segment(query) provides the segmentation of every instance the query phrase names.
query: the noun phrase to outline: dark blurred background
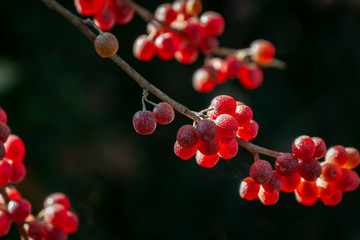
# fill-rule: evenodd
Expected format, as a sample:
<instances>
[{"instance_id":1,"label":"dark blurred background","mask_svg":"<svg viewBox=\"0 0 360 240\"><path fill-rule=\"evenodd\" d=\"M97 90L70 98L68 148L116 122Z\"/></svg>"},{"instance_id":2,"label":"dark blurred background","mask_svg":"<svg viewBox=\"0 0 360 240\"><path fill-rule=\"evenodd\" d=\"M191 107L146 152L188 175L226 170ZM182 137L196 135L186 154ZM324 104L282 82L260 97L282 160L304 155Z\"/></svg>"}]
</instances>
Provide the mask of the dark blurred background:
<instances>
[{"instance_id":1,"label":"dark blurred background","mask_svg":"<svg viewBox=\"0 0 360 240\"><path fill-rule=\"evenodd\" d=\"M111 61L97 56L92 45L77 29L56 13L47 8L41 1L2 1L0 11L0 104L7 111L11 130L25 141L27 149L26 159L27 177L18 186L23 196L33 203L34 214L41 210L43 199L52 192L64 192L71 200L73 209L80 216L80 227L77 233L70 235L70 239L278 239L360 239L360 190L345 194L341 203L335 207L326 207L320 202L309 208L297 203L293 194L282 193L276 206L264 206L258 201L245 201L238 196L238 187L241 179L247 176L252 156L242 149L233 160L219 162L215 168L210 170L198 166L193 159L182 161L173 154L173 146L178 128L185 124L191 124L190 120L179 114L171 125L158 127L152 136L140 136L132 128L132 115L141 108L142 89ZM193 110L205 109L215 95L228 94L252 107L255 119L260 125L259 135L253 142L262 146L281 151L290 151L292 140L302 134L322 137L328 146L339 144L359 148L360 123L360 2L356 0L242 0L209 1L203 0L204 10L220 11L227 23L225 32L219 39L222 46L245 49L253 40L261 38L271 41L277 49L276 57L287 62L287 70L264 69L265 79L261 88L252 91L244 90L236 80L220 85L210 94L195 93L191 84L192 73L202 64L202 57L193 65L185 66L173 61L154 60L145 63L134 59L131 49L134 39L145 32L145 24L137 15L129 25L115 27L112 32L118 37L120 45L119 54L144 76L166 93ZM152 11L164 1L149 1L141 0L140 4ZM60 0L66 7L75 12L72 0ZM5 239L18 239L15 226ZM157 97L151 95L149 99L158 103Z\"/></svg>"}]
</instances>

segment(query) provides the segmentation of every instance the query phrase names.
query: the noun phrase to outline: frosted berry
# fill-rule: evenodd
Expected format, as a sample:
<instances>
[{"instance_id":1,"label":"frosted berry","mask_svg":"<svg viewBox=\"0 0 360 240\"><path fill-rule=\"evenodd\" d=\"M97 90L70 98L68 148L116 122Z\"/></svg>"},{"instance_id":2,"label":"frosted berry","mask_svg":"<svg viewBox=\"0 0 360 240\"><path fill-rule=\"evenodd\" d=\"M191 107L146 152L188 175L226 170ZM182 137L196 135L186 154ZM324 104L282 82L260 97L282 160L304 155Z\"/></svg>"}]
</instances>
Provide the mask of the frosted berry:
<instances>
[{"instance_id":1,"label":"frosted berry","mask_svg":"<svg viewBox=\"0 0 360 240\"><path fill-rule=\"evenodd\" d=\"M218 138L215 138L215 139L208 141L203 141L199 140L197 144L198 149L202 154L207 155L214 155L218 153L220 149L221 144Z\"/></svg>"},{"instance_id":2,"label":"frosted berry","mask_svg":"<svg viewBox=\"0 0 360 240\"><path fill-rule=\"evenodd\" d=\"M198 57L198 50L197 46L192 43L192 42L184 40L180 45L178 49L175 54L175 59L179 62L183 64L190 64L194 62L195 62Z\"/></svg>"},{"instance_id":3,"label":"frosted berry","mask_svg":"<svg viewBox=\"0 0 360 240\"><path fill-rule=\"evenodd\" d=\"M46 239L48 231L47 228L46 224L42 221L36 220L35 221L29 222L27 228L27 232L30 238L33 239Z\"/></svg>"},{"instance_id":4,"label":"frosted berry","mask_svg":"<svg viewBox=\"0 0 360 240\"><path fill-rule=\"evenodd\" d=\"M232 55L229 55L225 60L226 64L223 66L226 68L225 72L227 72L228 77L231 78L236 78L239 71L243 64L242 61L238 60L236 56Z\"/></svg>"},{"instance_id":5,"label":"frosted berry","mask_svg":"<svg viewBox=\"0 0 360 240\"><path fill-rule=\"evenodd\" d=\"M239 126L237 133L238 136L242 139L246 141L250 140L256 137L257 136L259 127L256 121L252 120L247 123L243 125Z\"/></svg>"},{"instance_id":6,"label":"frosted berry","mask_svg":"<svg viewBox=\"0 0 360 240\"><path fill-rule=\"evenodd\" d=\"M352 169L358 166L360 162L360 159L359 152L356 148L350 147L345 148L345 149L348 154L348 158L346 162L343 166L345 168Z\"/></svg>"},{"instance_id":7,"label":"frosted berry","mask_svg":"<svg viewBox=\"0 0 360 240\"><path fill-rule=\"evenodd\" d=\"M308 181L314 181L321 175L322 171L320 163L315 159L313 157L312 159L304 160L300 160L300 163L298 171L301 177Z\"/></svg>"},{"instance_id":8,"label":"frosted berry","mask_svg":"<svg viewBox=\"0 0 360 240\"><path fill-rule=\"evenodd\" d=\"M66 240L68 239L68 235L66 234L62 228L58 227L53 227L49 226L48 229L48 231L47 240Z\"/></svg>"},{"instance_id":9,"label":"frosted berry","mask_svg":"<svg viewBox=\"0 0 360 240\"><path fill-rule=\"evenodd\" d=\"M9 215L12 220L16 222L21 222L25 220L27 218L31 211L31 205L27 200L23 199L16 199L12 200L8 203L7 208Z\"/></svg>"},{"instance_id":10,"label":"frosted berry","mask_svg":"<svg viewBox=\"0 0 360 240\"><path fill-rule=\"evenodd\" d=\"M8 119L7 116L6 112L0 107L0 122L4 123L5 124L6 124Z\"/></svg>"},{"instance_id":11,"label":"frosted berry","mask_svg":"<svg viewBox=\"0 0 360 240\"><path fill-rule=\"evenodd\" d=\"M23 163L21 162L15 163L17 162L8 161L10 164L12 169L11 180L12 183L18 183L23 180L26 174L26 169Z\"/></svg>"},{"instance_id":12,"label":"frosted berry","mask_svg":"<svg viewBox=\"0 0 360 240\"><path fill-rule=\"evenodd\" d=\"M298 137L294 140L294 141L292 145L292 151L296 157L303 160L306 160L311 159L315 152L315 144L313 140L309 136L303 135Z\"/></svg>"},{"instance_id":13,"label":"frosted berry","mask_svg":"<svg viewBox=\"0 0 360 240\"><path fill-rule=\"evenodd\" d=\"M342 192L340 190L336 189L335 190L333 194L330 198L321 198L320 196L320 199L323 203L324 205L329 206L334 206L340 203L342 199Z\"/></svg>"},{"instance_id":14,"label":"frosted berry","mask_svg":"<svg viewBox=\"0 0 360 240\"><path fill-rule=\"evenodd\" d=\"M218 128L215 122L211 120L205 119L199 121L196 127L196 134L199 139L206 142L206 141L210 141L216 138L218 134Z\"/></svg>"},{"instance_id":15,"label":"frosted berry","mask_svg":"<svg viewBox=\"0 0 360 240\"><path fill-rule=\"evenodd\" d=\"M236 108L235 112L233 115L238 122L239 126L246 124L251 120L253 116L253 112L252 112L251 108L243 104L241 105L237 105Z\"/></svg>"},{"instance_id":16,"label":"frosted berry","mask_svg":"<svg viewBox=\"0 0 360 240\"><path fill-rule=\"evenodd\" d=\"M98 12L94 15L94 22L100 29L104 31L108 31L112 29L116 23L115 12L112 8L106 6L103 8Z\"/></svg>"},{"instance_id":17,"label":"frosted berry","mask_svg":"<svg viewBox=\"0 0 360 240\"><path fill-rule=\"evenodd\" d=\"M188 160L189 159L193 156L194 156L197 151L197 147L196 145L190 148L185 148L181 146L178 142L179 141L176 141L174 147L174 153L179 157L184 160Z\"/></svg>"},{"instance_id":18,"label":"frosted berry","mask_svg":"<svg viewBox=\"0 0 360 240\"><path fill-rule=\"evenodd\" d=\"M270 180L264 184L262 184L262 187L268 192L277 192L275 191L279 192L282 186L282 180L280 175L274 170L272 176Z\"/></svg>"},{"instance_id":19,"label":"frosted berry","mask_svg":"<svg viewBox=\"0 0 360 240\"><path fill-rule=\"evenodd\" d=\"M234 113L236 109L236 101L231 97L227 95L220 95L212 99L211 104L210 106L215 109L214 110L215 114L218 116L221 114L230 114L230 115L234 114Z\"/></svg>"},{"instance_id":20,"label":"frosted berry","mask_svg":"<svg viewBox=\"0 0 360 240\"><path fill-rule=\"evenodd\" d=\"M18 136L11 134L8 138L4 145L6 153L5 157L8 159L12 160L14 162L22 162L24 158L25 152L25 147L24 143Z\"/></svg>"},{"instance_id":21,"label":"frosted berry","mask_svg":"<svg viewBox=\"0 0 360 240\"><path fill-rule=\"evenodd\" d=\"M62 226L61 226L65 233L69 234L72 233L76 232L78 228L78 216L74 213L70 211L67 211L66 214L67 215L64 222L62 224Z\"/></svg>"},{"instance_id":22,"label":"frosted berry","mask_svg":"<svg viewBox=\"0 0 360 240\"><path fill-rule=\"evenodd\" d=\"M177 135L177 140L180 145L185 148L191 148L195 146L198 142L198 136L197 136L195 127L191 125L184 125L178 130Z\"/></svg>"},{"instance_id":23,"label":"frosted berry","mask_svg":"<svg viewBox=\"0 0 360 240\"><path fill-rule=\"evenodd\" d=\"M334 184L328 182L322 178L318 178L316 181L316 184L318 188L318 195L320 199L326 199L330 198L334 194L335 190L336 189Z\"/></svg>"},{"instance_id":24,"label":"frosted berry","mask_svg":"<svg viewBox=\"0 0 360 240\"><path fill-rule=\"evenodd\" d=\"M160 5L159 5L155 11L154 15L156 19L169 25L177 18L177 12L173 9L171 4L169 3L165 3Z\"/></svg>"},{"instance_id":25,"label":"frosted berry","mask_svg":"<svg viewBox=\"0 0 360 240\"><path fill-rule=\"evenodd\" d=\"M261 40L256 40L251 43L250 48L252 52L252 58L256 63L261 64L268 64L274 59L275 51L275 47L268 41L260 39Z\"/></svg>"},{"instance_id":26,"label":"frosted berry","mask_svg":"<svg viewBox=\"0 0 360 240\"><path fill-rule=\"evenodd\" d=\"M251 178L257 183L259 184L263 184L268 182L271 178L273 173L272 165L271 167L270 163L264 160L257 160L251 165L249 173Z\"/></svg>"},{"instance_id":27,"label":"frosted berry","mask_svg":"<svg viewBox=\"0 0 360 240\"><path fill-rule=\"evenodd\" d=\"M155 131L156 127L156 119L153 112L147 111L139 111L137 112L136 112L133 118L133 125L136 132L143 135L149 135L153 133Z\"/></svg>"},{"instance_id":28,"label":"frosted berry","mask_svg":"<svg viewBox=\"0 0 360 240\"><path fill-rule=\"evenodd\" d=\"M244 88L252 90L257 88L262 84L263 80L263 72L259 66L255 64L251 63L252 64L243 65L240 69L238 75L239 82L241 83Z\"/></svg>"},{"instance_id":29,"label":"frosted berry","mask_svg":"<svg viewBox=\"0 0 360 240\"><path fill-rule=\"evenodd\" d=\"M112 33L106 32L103 33L98 35L96 38L94 43L95 47L96 50L99 55L104 58L108 58L114 55L118 50L118 40Z\"/></svg>"},{"instance_id":30,"label":"frosted berry","mask_svg":"<svg viewBox=\"0 0 360 240\"><path fill-rule=\"evenodd\" d=\"M173 109L171 105L165 102L160 102L155 108L154 106L153 112L157 122L161 124L168 124L172 122L175 116L174 110Z\"/></svg>"},{"instance_id":31,"label":"frosted berry","mask_svg":"<svg viewBox=\"0 0 360 240\"><path fill-rule=\"evenodd\" d=\"M212 58L206 61L205 69L206 68L207 68L210 74L211 79L212 79L217 83L215 84L220 84L224 83L227 79L228 77L225 65L226 65L226 63L223 59L219 58Z\"/></svg>"},{"instance_id":32,"label":"frosted berry","mask_svg":"<svg viewBox=\"0 0 360 240\"><path fill-rule=\"evenodd\" d=\"M160 58L164 60L169 60L173 58L174 58L175 53L178 49L178 43L176 39L176 37L174 33L169 32L159 35L155 40L155 45L157 48L157 54L159 57Z\"/></svg>"},{"instance_id":33,"label":"frosted berry","mask_svg":"<svg viewBox=\"0 0 360 240\"><path fill-rule=\"evenodd\" d=\"M335 184L336 188L342 191L343 192L347 192L355 190L355 189L358 185L359 177L355 171L344 168L342 168L341 171L342 172L339 178L336 179Z\"/></svg>"},{"instance_id":34,"label":"frosted berry","mask_svg":"<svg viewBox=\"0 0 360 240\"><path fill-rule=\"evenodd\" d=\"M4 186L8 184L11 179L12 173L12 168L10 164L6 161L2 160L0 160L0 186Z\"/></svg>"},{"instance_id":35,"label":"frosted berry","mask_svg":"<svg viewBox=\"0 0 360 240\"><path fill-rule=\"evenodd\" d=\"M215 81L211 79L210 74L205 68L199 68L193 73L192 80L192 84L194 89L199 92L206 93L211 92L215 87Z\"/></svg>"},{"instance_id":36,"label":"frosted berry","mask_svg":"<svg viewBox=\"0 0 360 240\"><path fill-rule=\"evenodd\" d=\"M65 194L57 192L58 193L54 193L46 197L46 199L44 201L44 208L45 208L56 203L59 204L63 205L66 208L64 209L69 209L70 207L70 202L68 198Z\"/></svg>"},{"instance_id":37,"label":"frosted berry","mask_svg":"<svg viewBox=\"0 0 360 240\"><path fill-rule=\"evenodd\" d=\"M15 199L19 199L21 198L21 194L15 189L17 188L11 187L7 187L5 188L6 192L11 200Z\"/></svg>"},{"instance_id":38,"label":"frosted berry","mask_svg":"<svg viewBox=\"0 0 360 240\"><path fill-rule=\"evenodd\" d=\"M151 41L150 41L146 35L140 35L135 41L133 47L133 52L134 56L140 60L145 61L151 60L155 55L156 51L156 49L155 44Z\"/></svg>"},{"instance_id":39,"label":"frosted berry","mask_svg":"<svg viewBox=\"0 0 360 240\"><path fill-rule=\"evenodd\" d=\"M201 39L199 43L199 47L201 51L205 54L211 53L212 51L218 47L219 43L217 39L218 38L213 37L209 35L204 35Z\"/></svg>"},{"instance_id":40,"label":"frosted berry","mask_svg":"<svg viewBox=\"0 0 360 240\"><path fill-rule=\"evenodd\" d=\"M238 121L232 116L228 114L221 114L216 118L215 122L217 126L218 130L218 135L221 137L226 138L230 138L235 137L236 134L238 129Z\"/></svg>"},{"instance_id":41,"label":"frosted berry","mask_svg":"<svg viewBox=\"0 0 360 240\"><path fill-rule=\"evenodd\" d=\"M348 158L348 154L344 147L340 145L335 145L337 146L330 147L327 151L325 155L325 161L330 162L336 163L337 165L342 166L347 162Z\"/></svg>"},{"instance_id":42,"label":"frosted berry","mask_svg":"<svg viewBox=\"0 0 360 240\"><path fill-rule=\"evenodd\" d=\"M232 138L232 141L228 143L221 143L221 145L218 154L221 158L226 159L230 159L234 157L237 154L238 150L238 144L236 139L234 138Z\"/></svg>"},{"instance_id":43,"label":"frosted berry","mask_svg":"<svg viewBox=\"0 0 360 240\"><path fill-rule=\"evenodd\" d=\"M213 36L218 36L222 34L224 30L225 22L222 16L218 13L211 11L207 11L209 12L205 12L200 16L200 20L201 22L204 26L206 34Z\"/></svg>"},{"instance_id":44,"label":"frosted berry","mask_svg":"<svg viewBox=\"0 0 360 240\"><path fill-rule=\"evenodd\" d=\"M200 41L204 34L204 30L201 24L197 18L192 17L187 20L185 28L183 29L183 33L185 37L186 38L193 41Z\"/></svg>"},{"instance_id":45,"label":"frosted berry","mask_svg":"<svg viewBox=\"0 0 360 240\"><path fill-rule=\"evenodd\" d=\"M66 208L62 205L57 203L53 204L48 206L49 207L44 208L44 221L48 223L55 227L61 227L64 221L66 220L67 216L67 212Z\"/></svg>"},{"instance_id":46,"label":"frosted berry","mask_svg":"<svg viewBox=\"0 0 360 240\"><path fill-rule=\"evenodd\" d=\"M198 165L208 168L211 168L215 166L219 160L220 158L217 154L213 155L205 155L198 151L196 154L196 161Z\"/></svg>"},{"instance_id":47,"label":"frosted berry","mask_svg":"<svg viewBox=\"0 0 360 240\"><path fill-rule=\"evenodd\" d=\"M259 200L265 205L272 205L276 204L279 198L279 192L277 191L272 192L268 192L262 187L261 186L258 195Z\"/></svg>"},{"instance_id":48,"label":"frosted berry","mask_svg":"<svg viewBox=\"0 0 360 240\"><path fill-rule=\"evenodd\" d=\"M275 162L275 169L279 175L286 177L292 175L296 173L299 167L299 163L298 160L293 154L289 153L284 153L277 157L277 158Z\"/></svg>"},{"instance_id":49,"label":"frosted berry","mask_svg":"<svg viewBox=\"0 0 360 240\"><path fill-rule=\"evenodd\" d=\"M252 178L251 177L247 177L241 181L239 189L239 193L241 197L248 200L252 200L256 198L257 198L259 190L260 190L260 185L254 182Z\"/></svg>"},{"instance_id":50,"label":"frosted berry","mask_svg":"<svg viewBox=\"0 0 360 240\"><path fill-rule=\"evenodd\" d=\"M7 138L8 138L11 132L10 128L5 124L2 122L0 122L0 140L2 143L6 142Z\"/></svg>"},{"instance_id":51,"label":"frosted berry","mask_svg":"<svg viewBox=\"0 0 360 240\"><path fill-rule=\"evenodd\" d=\"M322 158L325 155L326 151L326 146L324 140L318 137L312 137L313 142L314 140L315 147L315 151L313 157L316 159Z\"/></svg>"}]
</instances>

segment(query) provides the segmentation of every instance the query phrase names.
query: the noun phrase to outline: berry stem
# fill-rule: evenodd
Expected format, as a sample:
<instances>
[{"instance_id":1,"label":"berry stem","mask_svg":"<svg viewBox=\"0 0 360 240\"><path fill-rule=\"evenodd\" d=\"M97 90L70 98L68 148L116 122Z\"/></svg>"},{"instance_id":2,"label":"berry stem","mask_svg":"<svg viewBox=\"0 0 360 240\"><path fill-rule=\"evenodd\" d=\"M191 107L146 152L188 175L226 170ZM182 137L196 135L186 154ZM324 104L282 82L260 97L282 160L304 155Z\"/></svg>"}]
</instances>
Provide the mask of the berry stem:
<instances>
[{"instance_id":1,"label":"berry stem","mask_svg":"<svg viewBox=\"0 0 360 240\"><path fill-rule=\"evenodd\" d=\"M93 27L100 33L98 34L102 34L104 33L91 19L87 18L88 19L83 20L83 24L84 23Z\"/></svg>"},{"instance_id":2,"label":"berry stem","mask_svg":"<svg viewBox=\"0 0 360 240\"><path fill-rule=\"evenodd\" d=\"M149 95L147 90L145 89L144 88L143 95L143 100L144 100L148 103L154 106L155 107L156 107L158 106L159 105L147 99L148 95Z\"/></svg>"},{"instance_id":3,"label":"berry stem","mask_svg":"<svg viewBox=\"0 0 360 240\"><path fill-rule=\"evenodd\" d=\"M255 161L257 157L255 157L255 155L258 155L259 153L277 158L279 156L283 153L281 152L279 152L262 147L249 142L244 140L237 137L236 139L239 145L244 148L246 149L253 154L254 154Z\"/></svg>"},{"instance_id":4,"label":"berry stem","mask_svg":"<svg viewBox=\"0 0 360 240\"><path fill-rule=\"evenodd\" d=\"M20 222L15 223L15 224L20 235L21 240L28 240L28 236L24 228L24 223ZM0 186L0 193L4 199L7 206L10 201L10 198L7 193L5 189L5 186Z\"/></svg>"}]
</instances>

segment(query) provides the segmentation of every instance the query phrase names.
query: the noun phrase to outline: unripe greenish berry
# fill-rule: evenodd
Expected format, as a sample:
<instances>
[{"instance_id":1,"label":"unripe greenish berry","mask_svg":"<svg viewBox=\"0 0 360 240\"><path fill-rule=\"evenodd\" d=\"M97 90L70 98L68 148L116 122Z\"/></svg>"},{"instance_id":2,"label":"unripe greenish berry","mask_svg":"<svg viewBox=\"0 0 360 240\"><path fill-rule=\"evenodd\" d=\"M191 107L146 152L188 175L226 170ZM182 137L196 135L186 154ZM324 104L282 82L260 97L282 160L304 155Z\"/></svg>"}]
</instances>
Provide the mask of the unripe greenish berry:
<instances>
[{"instance_id":1,"label":"unripe greenish berry","mask_svg":"<svg viewBox=\"0 0 360 240\"><path fill-rule=\"evenodd\" d=\"M95 48L97 52L100 56L104 58L108 58L114 55L118 50L119 45L117 39L112 33L106 32L99 34L96 38L94 42Z\"/></svg>"}]
</instances>

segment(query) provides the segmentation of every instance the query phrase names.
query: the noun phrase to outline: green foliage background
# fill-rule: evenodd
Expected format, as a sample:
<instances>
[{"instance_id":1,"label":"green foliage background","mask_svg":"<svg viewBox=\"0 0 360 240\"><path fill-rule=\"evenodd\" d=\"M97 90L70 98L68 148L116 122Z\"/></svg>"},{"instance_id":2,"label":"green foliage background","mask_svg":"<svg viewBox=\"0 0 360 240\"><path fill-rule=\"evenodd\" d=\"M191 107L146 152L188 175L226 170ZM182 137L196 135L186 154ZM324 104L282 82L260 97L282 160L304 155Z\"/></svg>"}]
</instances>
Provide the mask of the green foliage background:
<instances>
[{"instance_id":1,"label":"green foliage background","mask_svg":"<svg viewBox=\"0 0 360 240\"><path fill-rule=\"evenodd\" d=\"M67 194L80 218L80 230L69 239L290 239L360 239L359 191L344 194L343 200L337 207L325 207L319 202L309 208L297 203L292 194L281 193L279 202L274 206L267 207L256 201L245 201L238 196L238 184L246 176L253 157L245 151L240 151L235 159L221 162L212 170L199 167L194 160L182 161L175 156L172 151L177 129L184 124L191 124L190 120L178 114L171 125L158 127L152 136L140 136L133 131L131 119L134 113L141 109L141 89L121 70L110 61L97 56L91 43L76 29L58 14L50 10L40 1L2 1L0 12L0 104L8 113L9 125L14 133L22 137L27 147L26 159L27 177L18 187L25 198L32 202L34 213L41 211L43 199L50 193L59 191ZM194 110L205 109L215 95L228 94L252 107L255 119L260 125L259 135L253 142L260 145L281 151L290 151L292 139L303 134L322 137L329 146L339 144L359 148L360 72L360 5L358 0L237 0L209 1L203 0L205 10L214 10L223 14L227 23L225 32L220 38L221 46L244 49L254 40L260 38L268 39L276 46L278 58L288 62L287 70L265 69L265 82L258 90L245 91L236 80L225 83L209 94L196 93L191 87L191 75L202 63L202 57L193 65L185 66L173 61L166 62L156 59L145 63L134 59L131 50L133 41L139 35L145 33L145 23L137 16L128 26L116 26L112 32L118 37L120 44L119 54L146 78L175 99ZM149 1L141 0L140 4L152 11L164 1ZM75 12L72 0L61 0L71 11ZM5 239L18 239L15 227ZM153 95L149 100L158 101Z\"/></svg>"}]
</instances>

